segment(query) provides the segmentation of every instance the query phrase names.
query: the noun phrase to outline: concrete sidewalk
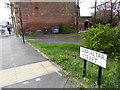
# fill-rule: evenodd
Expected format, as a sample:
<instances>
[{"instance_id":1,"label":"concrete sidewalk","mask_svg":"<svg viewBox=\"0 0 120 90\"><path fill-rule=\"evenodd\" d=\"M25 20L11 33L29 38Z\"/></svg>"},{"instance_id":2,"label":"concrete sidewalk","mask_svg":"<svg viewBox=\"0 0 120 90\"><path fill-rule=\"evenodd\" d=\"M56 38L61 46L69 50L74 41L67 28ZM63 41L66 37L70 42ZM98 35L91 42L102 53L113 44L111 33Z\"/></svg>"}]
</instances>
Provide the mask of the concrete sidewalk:
<instances>
[{"instance_id":1,"label":"concrete sidewalk","mask_svg":"<svg viewBox=\"0 0 120 90\"><path fill-rule=\"evenodd\" d=\"M68 79L66 78L61 77L63 76L59 73L60 71L60 69L56 67L56 66L49 61L48 61L36 51L27 44L28 43L24 44L22 43L22 39L15 36L7 36L9 37L1 38L0 39L0 46L3 48L0 48L1 54L0 52L0 56L3 58L0 58L0 62L2 63L0 73L0 87L9 88L70 88L74 87L71 83L67 83Z\"/></svg>"}]
</instances>

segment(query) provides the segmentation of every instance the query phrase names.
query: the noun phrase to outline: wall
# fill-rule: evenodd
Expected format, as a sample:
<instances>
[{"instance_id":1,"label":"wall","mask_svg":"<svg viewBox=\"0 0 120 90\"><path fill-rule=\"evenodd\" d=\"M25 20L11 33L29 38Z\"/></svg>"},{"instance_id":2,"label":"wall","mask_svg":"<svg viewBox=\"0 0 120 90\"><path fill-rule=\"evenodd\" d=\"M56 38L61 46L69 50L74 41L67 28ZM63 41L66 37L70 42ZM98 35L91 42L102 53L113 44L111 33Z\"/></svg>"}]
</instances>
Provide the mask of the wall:
<instances>
[{"instance_id":1,"label":"wall","mask_svg":"<svg viewBox=\"0 0 120 90\"><path fill-rule=\"evenodd\" d=\"M75 8L75 3L68 3L70 2L64 3L48 2L42 3L44 2L20 2L22 3L18 4L21 10L22 16L23 25L24 31L29 33L30 32L34 32L32 33L39 32L37 33L42 32L43 28L44 27L48 27L49 29L50 30L52 26L54 26L58 25L62 22L66 24L66 25L69 24L73 23L74 25L75 21L75 15L76 17Z\"/></svg>"}]
</instances>

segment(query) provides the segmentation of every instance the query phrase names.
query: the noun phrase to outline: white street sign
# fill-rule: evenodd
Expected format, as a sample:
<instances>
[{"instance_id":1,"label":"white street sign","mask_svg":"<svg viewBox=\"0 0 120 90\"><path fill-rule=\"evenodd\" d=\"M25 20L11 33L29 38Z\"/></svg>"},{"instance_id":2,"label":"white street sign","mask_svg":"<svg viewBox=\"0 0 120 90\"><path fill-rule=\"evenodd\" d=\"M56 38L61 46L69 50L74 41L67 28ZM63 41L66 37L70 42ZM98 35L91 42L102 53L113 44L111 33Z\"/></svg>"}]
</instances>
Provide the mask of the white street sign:
<instances>
[{"instance_id":1,"label":"white street sign","mask_svg":"<svg viewBox=\"0 0 120 90\"><path fill-rule=\"evenodd\" d=\"M80 57L86 60L98 65L104 68L106 68L107 55L99 52L95 51L82 47L80 47Z\"/></svg>"}]
</instances>

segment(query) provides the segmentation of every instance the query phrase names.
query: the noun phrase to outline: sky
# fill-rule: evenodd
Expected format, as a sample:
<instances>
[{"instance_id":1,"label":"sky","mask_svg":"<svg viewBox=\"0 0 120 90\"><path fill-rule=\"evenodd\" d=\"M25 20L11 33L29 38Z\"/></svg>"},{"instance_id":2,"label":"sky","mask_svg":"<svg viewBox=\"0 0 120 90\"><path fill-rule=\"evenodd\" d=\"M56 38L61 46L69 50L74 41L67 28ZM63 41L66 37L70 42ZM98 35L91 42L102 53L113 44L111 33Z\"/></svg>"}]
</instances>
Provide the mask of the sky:
<instances>
[{"instance_id":1,"label":"sky","mask_svg":"<svg viewBox=\"0 0 120 90\"><path fill-rule=\"evenodd\" d=\"M9 18L10 10L7 8L5 8L4 0L0 0L0 22L2 22L4 20L9 20Z\"/></svg>"},{"instance_id":2,"label":"sky","mask_svg":"<svg viewBox=\"0 0 120 90\"><path fill-rule=\"evenodd\" d=\"M91 16L91 13L94 12L94 9L89 8L95 5L94 4L95 0L80 0L80 15L83 16ZM3 2L7 0L0 0L0 22L4 20L9 20L10 11L7 7L6 9L4 4L6 4ZM101 2L105 1L109 1L107 0L97 0L98 4Z\"/></svg>"},{"instance_id":3,"label":"sky","mask_svg":"<svg viewBox=\"0 0 120 90\"><path fill-rule=\"evenodd\" d=\"M80 0L80 15L83 16L91 16L91 13L95 12L94 11L94 7L93 9L89 8L92 7L96 4L95 3L96 0ZM100 3L107 1L111 1L109 0L97 0L97 4L97 5L102 4ZM114 1L116 0L111 0Z\"/></svg>"}]
</instances>

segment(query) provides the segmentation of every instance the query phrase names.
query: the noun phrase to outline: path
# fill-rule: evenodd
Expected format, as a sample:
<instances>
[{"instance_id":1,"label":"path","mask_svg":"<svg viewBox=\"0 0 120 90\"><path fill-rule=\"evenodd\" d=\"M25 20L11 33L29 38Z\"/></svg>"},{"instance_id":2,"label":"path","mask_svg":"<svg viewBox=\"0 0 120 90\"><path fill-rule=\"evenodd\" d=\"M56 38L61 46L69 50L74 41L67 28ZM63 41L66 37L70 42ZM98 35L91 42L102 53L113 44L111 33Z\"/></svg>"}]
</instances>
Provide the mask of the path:
<instances>
[{"instance_id":1,"label":"path","mask_svg":"<svg viewBox=\"0 0 120 90\"><path fill-rule=\"evenodd\" d=\"M60 69L56 67L57 66L53 64L49 61L48 61L43 57L40 54L27 44L23 44L21 38L17 38L16 36L9 36L5 37L1 37L0 40L0 61L2 65L0 65L0 87L9 88L68 88L73 87L73 85L66 82L69 80L67 78L63 78L59 72L60 72Z\"/></svg>"}]
</instances>

